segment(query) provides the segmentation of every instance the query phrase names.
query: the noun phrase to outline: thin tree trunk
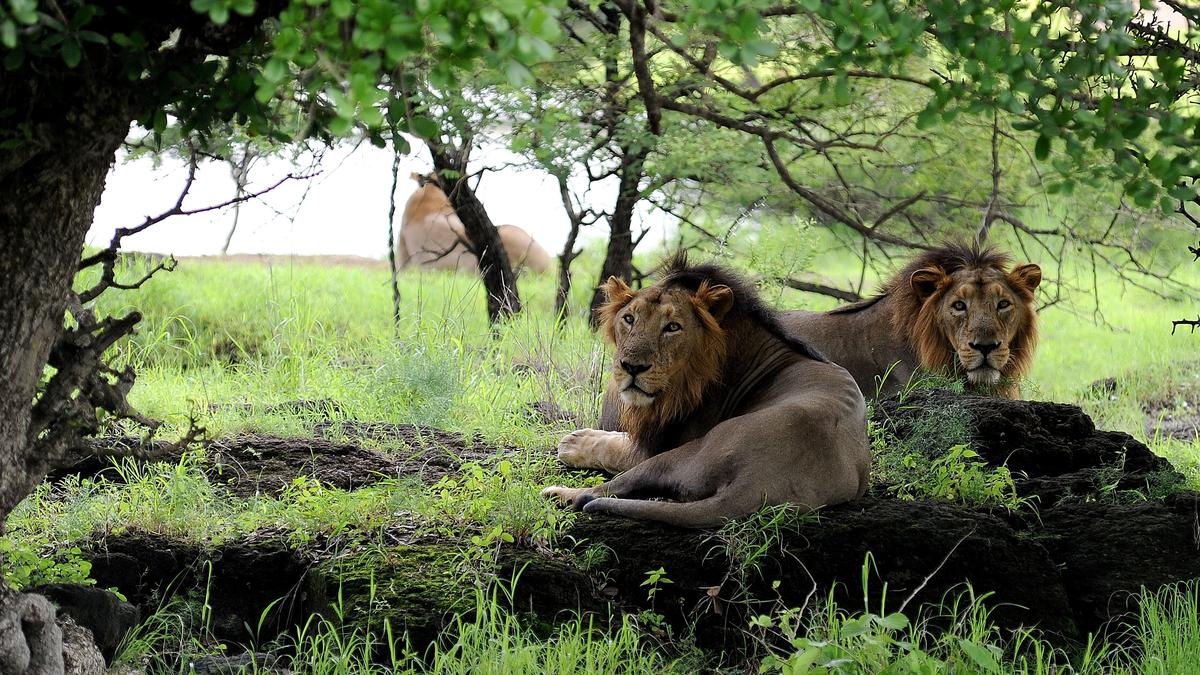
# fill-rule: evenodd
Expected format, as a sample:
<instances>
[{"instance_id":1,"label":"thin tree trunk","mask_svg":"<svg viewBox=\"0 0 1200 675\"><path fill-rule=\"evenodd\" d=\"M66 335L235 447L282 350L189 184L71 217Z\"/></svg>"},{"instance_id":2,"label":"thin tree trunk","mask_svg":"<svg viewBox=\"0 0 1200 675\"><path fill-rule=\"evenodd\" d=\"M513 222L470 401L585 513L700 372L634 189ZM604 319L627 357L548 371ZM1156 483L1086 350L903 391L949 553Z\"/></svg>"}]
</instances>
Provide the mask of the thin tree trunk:
<instances>
[{"instance_id":1,"label":"thin tree trunk","mask_svg":"<svg viewBox=\"0 0 1200 675\"><path fill-rule=\"evenodd\" d=\"M397 133L395 125L392 125L392 138L393 158L391 170L393 174L389 199L388 222L388 256L392 297L393 327L397 332L400 324L400 313L401 301L398 283L398 271L396 251L396 232L395 228L396 194L398 188L400 163L403 155L396 143Z\"/></svg>"},{"instance_id":2,"label":"thin tree trunk","mask_svg":"<svg viewBox=\"0 0 1200 675\"><path fill-rule=\"evenodd\" d=\"M640 198L639 183L643 175L644 162L648 154L648 150L643 148L632 150L624 147L625 152L622 157L619 192L610 221L610 235L606 256L596 289L593 294L590 305L591 313L590 321L594 326L597 320L595 311L604 301L604 295L599 287L611 276L615 276L627 282L632 282L632 260L634 245L632 233L632 222L635 208Z\"/></svg>"},{"instance_id":3,"label":"thin tree trunk","mask_svg":"<svg viewBox=\"0 0 1200 675\"><path fill-rule=\"evenodd\" d=\"M236 161L230 161L231 174L236 183L235 198L240 200L245 194L250 167L257 158L247 145L243 150L243 156ZM227 255L232 239L236 232L239 224L242 201L234 203L234 218L221 250L221 255Z\"/></svg>"},{"instance_id":4,"label":"thin tree trunk","mask_svg":"<svg viewBox=\"0 0 1200 675\"><path fill-rule=\"evenodd\" d=\"M571 198L566 175L559 173L556 177L559 186L561 199L570 224L569 233L559 258L559 276L555 302L555 315L558 322L564 322L569 310L569 298L572 282L570 271L570 266L580 253L575 247L584 218L584 213L576 210Z\"/></svg>"},{"instance_id":5,"label":"thin tree trunk","mask_svg":"<svg viewBox=\"0 0 1200 675\"><path fill-rule=\"evenodd\" d=\"M477 257L480 274L487 294L487 307L489 322L494 323L521 311L521 304L517 291L515 273L496 229L483 206L469 186L466 179L466 153L442 145L436 141L426 139L435 167L449 200L462 224L472 252Z\"/></svg>"}]
</instances>

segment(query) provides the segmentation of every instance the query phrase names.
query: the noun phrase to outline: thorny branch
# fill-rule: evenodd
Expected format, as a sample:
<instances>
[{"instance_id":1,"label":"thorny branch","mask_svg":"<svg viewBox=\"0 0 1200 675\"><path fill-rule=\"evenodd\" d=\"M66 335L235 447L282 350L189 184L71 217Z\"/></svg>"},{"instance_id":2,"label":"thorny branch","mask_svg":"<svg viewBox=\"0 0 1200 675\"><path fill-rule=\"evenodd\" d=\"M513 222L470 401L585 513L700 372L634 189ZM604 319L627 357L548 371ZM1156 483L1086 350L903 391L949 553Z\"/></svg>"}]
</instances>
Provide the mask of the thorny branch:
<instances>
[{"instance_id":1,"label":"thorny branch","mask_svg":"<svg viewBox=\"0 0 1200 675\"><path fill-rule=\"evenodd\" d=\"M171 217L209 212L259 197L300 176L290 174L267 188L251 193L243 193L223 203L194 209L185 208L184 203L195 182L200 154L194 151L189 158L187 179L173 207L134 226L118 228L107 248L82 260L78 269L84 270L101 264L100 279L90 289L69 295L66 306L69 320L51 350L47 363L53 372L38 388L27 438L30 468L34 472L41 472L62 462L72 448L112 456L154 457L183 448L195 442L205 432L192 420L182 438L170 443L156 442L154 438L162 423L140 414L130 406L127 396L137 378L132 368L115 369L105 359L105 354L117 341L132 334L142 317L136 310L120 316L98 317L89 303L111 288L131 290L139 288L160 271L174 269L176 263L173 257L157 263L134 282L118 281L116 267L123 240ZM98 432L103 425L123 420L131 422L145 431L139 443L103 448L85 438Z\"/></svg>"}]
</instances>

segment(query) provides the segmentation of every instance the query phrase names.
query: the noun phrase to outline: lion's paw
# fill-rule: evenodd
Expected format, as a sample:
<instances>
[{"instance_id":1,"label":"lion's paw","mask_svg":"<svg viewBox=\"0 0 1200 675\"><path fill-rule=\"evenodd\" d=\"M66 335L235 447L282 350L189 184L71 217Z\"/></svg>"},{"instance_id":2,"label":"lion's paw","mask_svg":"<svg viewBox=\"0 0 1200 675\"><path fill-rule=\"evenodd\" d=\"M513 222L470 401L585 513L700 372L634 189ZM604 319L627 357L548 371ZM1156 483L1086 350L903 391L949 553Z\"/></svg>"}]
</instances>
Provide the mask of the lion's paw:
<instances>
[{"instance_id":1,"label":"lion's paw","mask_svg":"<svg viewBox=\"0 0 1200 675\"><path fill-rule=\"evenodd\" d=\"M541 496L545 498L556 500L561 506L573 506L578 498L582 495L588 492L586 488L573 488L561 486L551 486L541 490Z\"/></svg>"},{"instance_id":2,"label":"lion's paw","mask_svg":"<svg viewBox=\"0 0 1200 675\"><path fill-rule=\"evenodd\" d=\"M627 469L620 459L626 455L627 435L620 432L612 432L593 429L580 429L565 436L558 445L557 456L565 465L575 468L597 469L610 471Z\"/></svg>"}]
</instances>

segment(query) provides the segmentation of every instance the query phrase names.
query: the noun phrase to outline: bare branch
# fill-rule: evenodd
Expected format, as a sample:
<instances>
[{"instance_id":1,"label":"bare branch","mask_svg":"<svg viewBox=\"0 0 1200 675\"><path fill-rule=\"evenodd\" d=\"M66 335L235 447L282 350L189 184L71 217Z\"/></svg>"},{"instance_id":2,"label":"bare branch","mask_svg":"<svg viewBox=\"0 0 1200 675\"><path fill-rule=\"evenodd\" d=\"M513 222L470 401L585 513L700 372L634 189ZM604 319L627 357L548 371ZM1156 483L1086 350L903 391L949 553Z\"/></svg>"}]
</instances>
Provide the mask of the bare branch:
<instances>
[{"instance_id":1,"label":"bare branch","mask_svg":"<svg viewBox=\"0 0 1200 675\"><path fill-rule=\"evenodd\" d=\"M826 296L849 302L856 302L863 299L861 295L853 291L841 289L788 277L783 277L776 279L781 283L790 288L797 290Z\"/></svg>"}]
</instances>

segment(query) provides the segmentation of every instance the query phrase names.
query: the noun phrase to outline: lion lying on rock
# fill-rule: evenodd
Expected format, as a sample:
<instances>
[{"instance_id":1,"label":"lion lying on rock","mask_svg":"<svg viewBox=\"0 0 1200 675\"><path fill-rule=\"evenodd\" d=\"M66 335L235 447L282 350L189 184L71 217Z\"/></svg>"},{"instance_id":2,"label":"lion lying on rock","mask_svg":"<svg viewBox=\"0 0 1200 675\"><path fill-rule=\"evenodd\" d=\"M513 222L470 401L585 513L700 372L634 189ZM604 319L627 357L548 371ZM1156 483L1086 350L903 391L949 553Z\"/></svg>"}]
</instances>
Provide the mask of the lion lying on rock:
<instances>
[{"instance_id":1,"label":"lion lying on rock","mask_svg":"<svg viewBox=\"0 0 1200 675\"><path fill-rule=\"evenodd\" d=\"M621 431L579 430L562 439L558 456L570 466L625 472L608 482L589 489L549 487L542 494L588 512L611 513L689 527L718 526L724 519L750 514L765 504L793 503L812 508L859 498L867 489L870 463L863 398L851 375L781 329L774 312L762 303L750 285L715 265L690 266L682 255L670 263L659 283L636 292L614 276L604 286L608 302L599 310L609 341L615 345L612 390L619 393L617 404Z\"/></svg>"},{"instance_id":2,"label":"lion lying on rock","mask_svg":"<svg viewBox=\"0 0 1200 675\"><path fill-rule=\"evenodd\" d=\"M1037 342L1037 318L1034 293L1042 278L1040 266L1027 263L1009 271L1009 255L990 249L978 249L960 245L945 245L918 256L889 280L875 297L823 313L796 311L782 313L780 321L789 334L811 344L836 363L849 370L866 396L888 396L901 390L918 369L961 379L969 393L1018 398L1018 381L1030 371Z\"/></svg>"},{"instance_id":3,"label":"lion lying on rock","mask_svg":"<svg viewBox=\"0 0 1200 675\"><path fill-rule=\"evenodd\" d=\"M1031 369L1038 338L1034 292L1041 281L1041 268L1035 264L1025 264L1008 271L1009 256L995 250L948 244L921 254L893 276L875 297L826 312L790 311L779 313L779 322L788 335L814 347L833 362L848 370L866 397L888 397L902 390L919 369L963 380L967 393L1019 398L1019 381ZM618 392L611 388L606 393L598 427L604 431L620 428Z\"/></svg>"}]
</instances>

